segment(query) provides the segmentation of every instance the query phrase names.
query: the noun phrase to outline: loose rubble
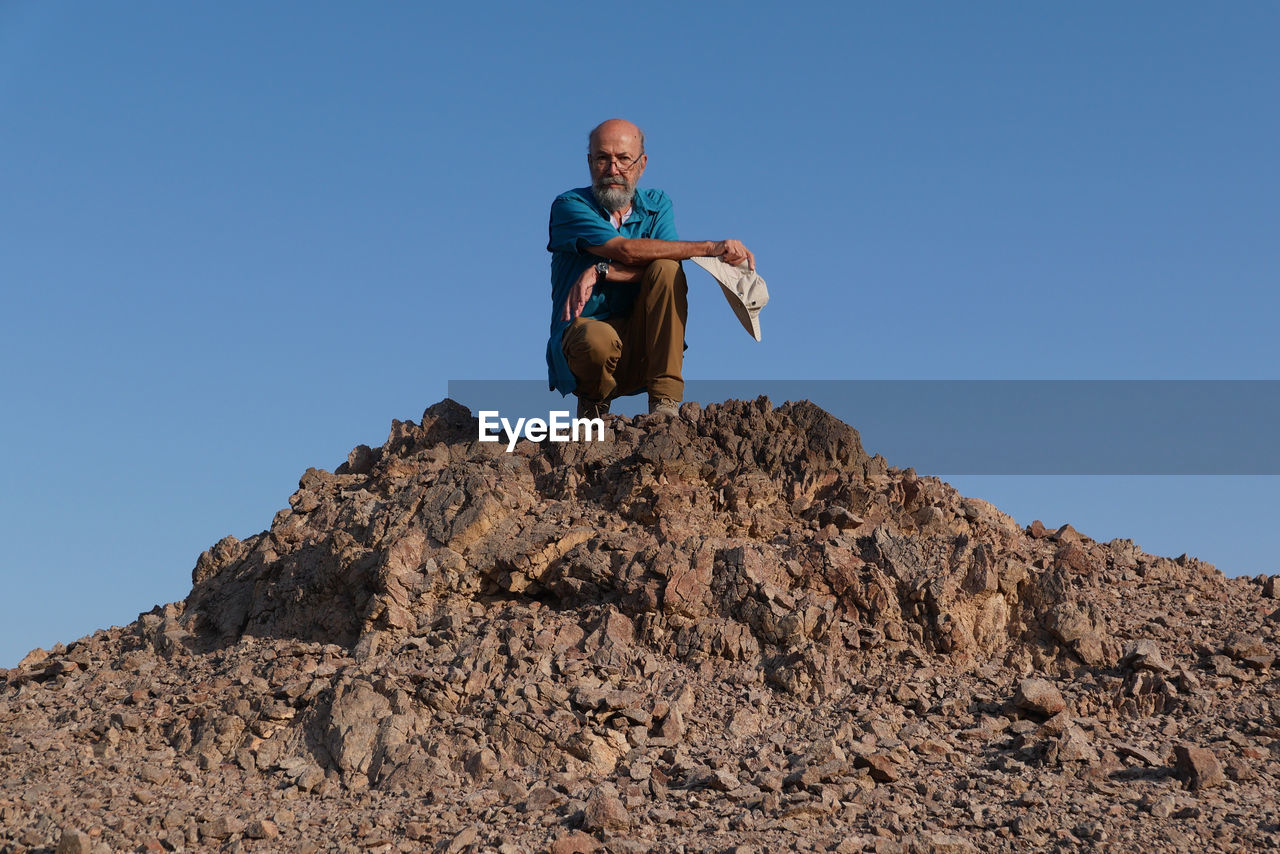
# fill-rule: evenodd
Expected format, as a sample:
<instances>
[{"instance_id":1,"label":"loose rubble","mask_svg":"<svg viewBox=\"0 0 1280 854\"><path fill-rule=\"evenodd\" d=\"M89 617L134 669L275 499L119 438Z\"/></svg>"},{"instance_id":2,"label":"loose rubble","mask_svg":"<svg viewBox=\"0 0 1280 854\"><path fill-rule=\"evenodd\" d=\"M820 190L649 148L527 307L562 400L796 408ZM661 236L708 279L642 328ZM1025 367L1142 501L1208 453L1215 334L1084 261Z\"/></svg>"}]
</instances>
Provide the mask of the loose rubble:
<instances>
[{"instance_id":1,"label":"loose rubble","mask_svg":"<svg viewBox=\"0 0 1280 854\"><path fill-rule=\"evenodd\" d=\"M642 852L719 851L952 852L1054 850L1254 851L1280 849L1280 686L1275 665L1280 629L1275 577L1229 579L1198 559L1151 557L1127 539L1099 544L1071 527L1021 526L989 504L864 452L857 432L805 401L775 408L767 400L683 407L680 420L612 418L605 443L520 443L512 454L476 439L476 420L450 400L429 408L420 423L396 421L382 448L359 447L333 472L309 469L269 530L243 541L227 536L198 558L189 597L0 670L0 852L232 851Z\"/></svg>"}]
</instances>

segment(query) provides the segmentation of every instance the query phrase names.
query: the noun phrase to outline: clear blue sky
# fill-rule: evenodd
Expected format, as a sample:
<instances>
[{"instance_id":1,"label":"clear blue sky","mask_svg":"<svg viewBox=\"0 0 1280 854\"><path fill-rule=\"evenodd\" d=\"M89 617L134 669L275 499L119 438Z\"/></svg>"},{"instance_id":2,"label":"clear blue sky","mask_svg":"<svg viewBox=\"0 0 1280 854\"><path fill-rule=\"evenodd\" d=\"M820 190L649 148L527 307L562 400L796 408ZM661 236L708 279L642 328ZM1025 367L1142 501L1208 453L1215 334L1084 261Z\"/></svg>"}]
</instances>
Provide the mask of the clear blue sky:
<instances>
[{"instance_id":1,"label":"clear blue sky","mask_svg":"<svg viewBox=\"0 0 1280 854\"><path fill-rule=\"evenodd\" d=\"M753 249L773 295L759 345L742 333L709 278L693 278L687 377L869 379L1276 378L1280 258L1280 5L1262 2L555 4L49 2L0 0L0 444L7 456L0 485L0 665L186 595L197 554L228 532L244 537L267 527L307 466L335 467L356 443L380 444L392 418L417 418L457 378L541 378L549 308L544 227L554 194L586 182L585 133L603 117L626 116L646 128L650 161L644 182L673 196L678 227L687 239L740 238ZM1127 535L1155 553L1195 553L1234 574L1277 571L1276 478L956 478L1023 521L1069 522L1098 539Z\"/></svg>"}]
</instances>

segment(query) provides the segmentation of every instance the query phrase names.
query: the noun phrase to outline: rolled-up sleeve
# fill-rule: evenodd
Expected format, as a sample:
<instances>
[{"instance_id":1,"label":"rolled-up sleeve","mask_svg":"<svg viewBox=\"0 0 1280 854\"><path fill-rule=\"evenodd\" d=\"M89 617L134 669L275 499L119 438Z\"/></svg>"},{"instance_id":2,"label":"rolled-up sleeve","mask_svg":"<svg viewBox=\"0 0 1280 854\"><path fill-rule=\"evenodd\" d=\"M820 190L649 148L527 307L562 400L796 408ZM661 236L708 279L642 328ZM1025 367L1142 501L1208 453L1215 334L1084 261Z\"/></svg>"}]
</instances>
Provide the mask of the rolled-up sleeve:
<instances>
[{"instance_id":1,"label":"rolled-up sleeve","mask_svg":"<svg viewBox=\"0 0 1280 854\"><path fill-rule=\"evenodd\" d=\"M550 215L548 251L582 255L587 253L588 247L601 245L618 236L619 232L584 201L574 195L562 195L553 202Z\"/></svg>"}]
</instances>

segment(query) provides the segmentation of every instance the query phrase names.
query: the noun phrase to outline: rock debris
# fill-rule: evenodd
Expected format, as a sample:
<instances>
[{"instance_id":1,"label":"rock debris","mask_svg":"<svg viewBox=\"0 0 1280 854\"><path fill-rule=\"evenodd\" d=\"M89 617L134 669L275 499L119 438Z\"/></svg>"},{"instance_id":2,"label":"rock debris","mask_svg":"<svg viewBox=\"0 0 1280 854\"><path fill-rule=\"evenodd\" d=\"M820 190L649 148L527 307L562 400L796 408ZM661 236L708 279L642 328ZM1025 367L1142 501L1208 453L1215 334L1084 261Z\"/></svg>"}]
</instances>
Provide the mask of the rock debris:
<instances>
[{"instance_id":1,"label":"rock debris","mask_svg":"<svg viewBox=\"0 0 1280 854\"><path fill-rule=\"evenodd\" d=\"M774 407L766 400L683 408L681 420L612 418L606 442L519 444L513 453L477 439L476 420L451 400L429 407L421 422L395 422L382 448L359 447L333 472L310 468L268 530L242 541L226 536L197 559L189 597L0 670L0 853L149 851L726 852L1256 851L1280 849L1280 684L1275 666L1280 620L1275 577L1229 579L1205 562L1149 556L1128 539L1099 543L1070 527L1020 526L990 504L864 452L857 432L806 401Z\"/></svg>"}]
</instances>

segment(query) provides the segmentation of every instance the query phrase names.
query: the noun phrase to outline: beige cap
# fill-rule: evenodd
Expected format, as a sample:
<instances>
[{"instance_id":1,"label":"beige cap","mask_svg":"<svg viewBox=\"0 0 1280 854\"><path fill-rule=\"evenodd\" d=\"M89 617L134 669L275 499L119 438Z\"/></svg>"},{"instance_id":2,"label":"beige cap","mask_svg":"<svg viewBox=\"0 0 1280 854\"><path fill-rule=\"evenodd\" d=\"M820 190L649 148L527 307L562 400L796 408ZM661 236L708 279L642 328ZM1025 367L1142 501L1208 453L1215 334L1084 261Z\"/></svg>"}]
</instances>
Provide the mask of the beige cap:
<instances>
[{"instance_id":1,"label":"beige cap","mask_svg":"<svg viewBox=\"0 0 1280 854\"><path fill-rule=\"evenodd\" d=\"M727 300L745 329L757 341L762 340L758 316L762 308L768 303L769 295L765 281L756 272L749 269L745 261L737 266L732 266L715 257L702 256L690 259L708 272L719 282Z\"/></svg>"}]
</instances>

